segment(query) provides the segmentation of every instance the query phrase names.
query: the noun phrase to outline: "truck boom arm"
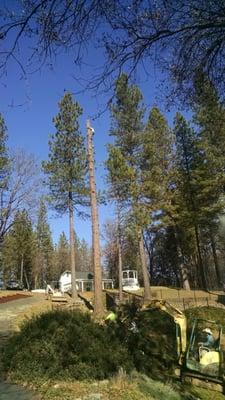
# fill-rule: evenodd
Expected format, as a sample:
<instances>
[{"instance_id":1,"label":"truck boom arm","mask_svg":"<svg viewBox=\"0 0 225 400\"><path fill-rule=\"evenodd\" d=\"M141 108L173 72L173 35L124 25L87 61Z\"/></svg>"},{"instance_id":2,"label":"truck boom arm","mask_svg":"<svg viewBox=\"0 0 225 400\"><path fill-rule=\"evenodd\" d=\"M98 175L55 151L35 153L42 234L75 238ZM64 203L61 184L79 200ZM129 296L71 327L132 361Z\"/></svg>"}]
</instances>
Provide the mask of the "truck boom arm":
<instances>
[{"instance_id":1,"label":"truck boom arm","mask_svg":"<svg viewBox=\"0 0 225 400\"><path fill-rule=\"evenodd\" d=\"M152 300L147 306L143 306L141 310L142 311L147 311L152 309L155 308L159 309L165 312L170 315L173 319L176 325L177 329L177 351L179 359L179 364L181 364L183 355L186 350L187 344L187 322L186 317L183 312L166 301L162 300Z\"/></svg>"}]
</instances>

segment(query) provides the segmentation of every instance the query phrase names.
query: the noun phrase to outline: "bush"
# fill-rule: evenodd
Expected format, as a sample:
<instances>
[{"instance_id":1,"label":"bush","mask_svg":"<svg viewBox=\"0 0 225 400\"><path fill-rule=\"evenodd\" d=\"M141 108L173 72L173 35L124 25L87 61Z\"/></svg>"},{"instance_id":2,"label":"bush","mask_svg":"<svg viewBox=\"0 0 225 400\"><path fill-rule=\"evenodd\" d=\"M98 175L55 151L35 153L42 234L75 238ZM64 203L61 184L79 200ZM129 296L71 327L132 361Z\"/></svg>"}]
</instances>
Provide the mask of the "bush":
<instances>
[{"instance_id":1,"label":"bush","mask_svg":"<svg viewBox=\"0 0 225 400\"><path fill-rule=\"evenodd\" d=\"M126 323L118 324L117 334L127 347L137 371L144 373L158 379L164 379L164 374L172 374L177 361L176 342L176 328L173 319L167 314L157 309L152 309L148 311L138 312L138 310L133 304L122 309L120 320L124 321L124 315L126 315ZM135 321L137 330L133 331L129 329L132 321Z\"/></svg>"},{"instance_id":2,"label":"bush","mask_svg":"<svg viewBox=\"0 0 225 400\"><path fill-rule=\"evenodd\" d=\"M3 364L6 372L13 372L17 378L30 381L33 379L42 377L51 378L96 379L102 379L110 377L114 374L122 367L125 371L129 372L133 366L128 354L127 350L110 330L93 322L88 314L84 314L77 311L53 311L34 318L23 325L20 332L14 335L9 341L5 349L3 356Z\"/></svg>"}]
</instances>

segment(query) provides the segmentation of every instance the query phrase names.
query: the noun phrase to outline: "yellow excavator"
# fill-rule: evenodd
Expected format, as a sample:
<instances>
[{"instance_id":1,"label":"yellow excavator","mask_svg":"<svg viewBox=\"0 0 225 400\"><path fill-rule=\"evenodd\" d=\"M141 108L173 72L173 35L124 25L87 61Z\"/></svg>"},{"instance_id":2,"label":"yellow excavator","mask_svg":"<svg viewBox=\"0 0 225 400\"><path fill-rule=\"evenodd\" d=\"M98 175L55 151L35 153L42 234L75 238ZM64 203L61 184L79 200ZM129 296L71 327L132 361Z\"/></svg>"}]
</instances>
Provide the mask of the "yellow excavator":
<instances>
[{"instance_id":1,"label":"yellow excavator","mask_svg":"<svg viewBox=\"0 0 225 400\"><path fill-rule=\"evenodd\" d=\"M224 362L224 348L222 343L223 337L222 327L213 321L200 319L194 319L189 328L187 325L187 319L184 313L166 301L160 300L154 300L148 305L142 307L141 311L147 311L153 308L157 308L169 314L173 319L176 325L176 335L178 363L178 367L175 372L177 376L179 375L182 381L189 382L204 387L219 391L224 393L225 389Z\"/></svg>"}]
</instances>

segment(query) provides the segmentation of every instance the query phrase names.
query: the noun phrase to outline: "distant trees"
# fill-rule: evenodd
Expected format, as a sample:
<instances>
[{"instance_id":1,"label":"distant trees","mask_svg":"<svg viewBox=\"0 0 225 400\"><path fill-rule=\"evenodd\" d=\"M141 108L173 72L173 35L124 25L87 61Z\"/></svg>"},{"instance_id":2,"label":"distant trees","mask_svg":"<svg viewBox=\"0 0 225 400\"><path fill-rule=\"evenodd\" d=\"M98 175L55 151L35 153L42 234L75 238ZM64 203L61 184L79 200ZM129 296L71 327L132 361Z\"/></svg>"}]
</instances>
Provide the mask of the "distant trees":
<instances>
[{"instance_id":1,"label":"distant trees","mask_svg":"<svg viewBox=\"0 0 225 400\"><path fill-rule=\"evenodd\" d=\"M77 271L80 271L93 272L93 268L92 251L91 247L90 247L85 239L79 240L78 238L77 241L77 249L76 253L78 256L77 267Z\"/></svg>"},{"instance_id":2,"label":"distant trees","mask_svg":"<svg viewBox=\"0 0 225 400\"><path fill-rule=\"evenodd\" d=\"M104 230L103 232L104 236L105 244L103 251L103 255L105 268L112 279L114 279L117 284L119 283L118 280L118 259L117 236L117 226L116 222L112 221L107 221L104 226Z\"/></svg>"},{"instance_id":3,"label":"distant trees","mask_svg":"<svg viewBox=\"0 0 225 400\"><path fill-rule=\"evenodd\" d=\"M14 219L17 212L25 210L29 213L35 213L36 207L37 209L40 193L40 175L38 166L34 156L29 154L22 150L10 151L7 148L7 128L3 117L0 113L0 242L2 241L5 235L13 224Z\"/></svg>"},{"instance_id":4,"label":"distant trees","mask_svg":"<svg viewBox=\"0 0 225 400\"><path fill-rule=\"evenodd\" d=\"M48 178L47 182L50 196L50 201L57 212L61 214L68 213L69 217L70 244L71 260L72 288L72 295L75 300L77 293L75 278L75 248L74 225L74 209L87 204L87 191L85 182L86 168L86 157L84 145L84 139L80 133L78 120L83 111L78 103L73 101L71 93L66 92L59 104L59 112L53 120L56 129L56 133L52 135L49 144L49 161L43 163L43 169Z\"/></svg>"},{"instance_id":5,"label":"distant trees","mask_svg":"<svg viewBox=\"0 0 225 400\"><path fill-rule=\"evenodd\" d=\"M65 271L70 271L70 246L66 236L64 232L62 232L59 237L58 243L56 245L54 251L54 266L53 270L54 274L54 280L58 280L60 275ZM80 240L75 234L75 245L76 267L76 271L84 271L89 272L93 270L92 259L92 253L91 249L88 244L84 239Z\"/></svg>"},{"instance_id":6,"label":"distant trees","mask_svg":"<svg viewBox=\"0 0 225 400\"><path fill-rule=\"evenodd\" d=\"M38 213L37 223L35 231L35 241L36 247L35 264L35 268L33 268L34 280L34 287L45 287L47 282L53 281L53 273L54 269L53 262L53 250L54 250L50 227L47 220L47 211L45 203L43 198L41 198Z\"/></svg>"},{"instance_id":7,"label":"distant trees","mask_svg":"<svg viewBox=\"0 0 225 400\"><path fill-rule=\"evenodd\" d=\"M114 144L109 146L109 154L107 165L109 173L110 193L116 203L122 206L123 216L127 216L127 226L123 225L122 251L123 257L126 261L134 254L134 247L125 255L127 239L135 236L135 224L142 228L146 254L149 258L149 267L153 283L167 284L170 282L188 289L192 287L218 287L224 279L224 242L221 235L224 209L224 165L225 121L224 106L219 100L217 92L204 73L199 71L195 75L192 109L194 118L188 123L181 114L177 113L173 128L169 128L165 118L156 107L151 108L147 124L143 122L144 113L138 115L132 107L138 97L138 90L130 91L126 76L122 75L116 86L116 102L112 107L113 124L111 132L115 138ZM114 233L114 238L106 245L107 262L114 274L114 266L116 262L115 243L116 238ZM114 229L107 232L113 235ZM130 128L133 123L135 130ZM142 123L137 125L137 120Z\"/></svg>"},{"instance_id":8,"label":"distant trees","mask_svg":"<svg viewBox=\"0 0 225 400\"><path fill-rule=\"evenodd\" d=\"M6 282L9 279L14 279L18 281L22 284L29 290L33 287L32 275L32 271L34 263L35 245L35 240L34 233L32 227L32 223L26 211L18 211L15 216L11 230L7 234L4 239L2 250L3 275Z\"/></svg>"},{"instance_id":9,"label":"distant trees","mask_svg":"<svg viewBox=\"0 0 225 400\"><path fill-rule=\"evenodd\" d=\"M224 279L223 268L219 265L220 251L219 253L220 241L219 236L220 224L224 211L224 193L225 171L224 172L225 158L224 154L225 146L225 109L223 104L219 98L218 93L202 71L196 74L194 85L195 89L195 100L193 105L194 117L194 121L197 126L197 132L200 139L200 151L204 155L202 165L200 177L199 194L198 200L203 207L204 204L201 221L201 225L204 229L204 235L202 239L203 248L205 253L212 253L213 258L212 267L214 264L215 273L217 281L220 282Z\"/></svg>"},{"instance_id":10,"label":"distant trees","mask_svg":"<svg viewBox=\"0 0 225 400\"><path fill-rule=\"evenodd\" d=\"M61 274L66 270L70 270L71 266L70 253L70 246L66 236L64 232L62 232L59 237L58 243L56 244L55 249L55 276L57 280Z\"/></svg>"}]
</instances>

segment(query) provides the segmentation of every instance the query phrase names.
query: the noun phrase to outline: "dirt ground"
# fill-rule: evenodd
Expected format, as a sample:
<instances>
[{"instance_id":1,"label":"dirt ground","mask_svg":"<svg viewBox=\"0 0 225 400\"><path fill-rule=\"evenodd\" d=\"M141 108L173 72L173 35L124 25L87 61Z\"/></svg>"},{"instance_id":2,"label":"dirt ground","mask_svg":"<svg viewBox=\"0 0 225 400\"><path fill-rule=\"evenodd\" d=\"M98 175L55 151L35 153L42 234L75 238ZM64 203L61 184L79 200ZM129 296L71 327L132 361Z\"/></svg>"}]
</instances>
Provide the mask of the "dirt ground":
<instances>
[{"instance_id":1,"label":"dirt ground","mask_svg":"<svg viewBox=\"0 0 225 400\"><path fill-rule=\"evenodd\" d=\"M0 303L0 335L4 336L13 331L19 330L19 327L22 321L32 316L51 309L51 302L45 298L45 295L41 294L35 294L27 293L22 296L21 292L5 292L4 295L1 292L1 299L8 300Z\"/></svg>"},{"instance_id":2,"label":"dirt ground","mask_svg":"<svg viewBox=\"0 0 225 400\"><path fill-rule=\"evenodd\" d=\"M31 293L27 291L23 291L11 290L0 290L0 299L6 297L11 297L18 294L23 294L24 296L28 295L29 297L31 294Z\"/></svg>"}]
</instances>

